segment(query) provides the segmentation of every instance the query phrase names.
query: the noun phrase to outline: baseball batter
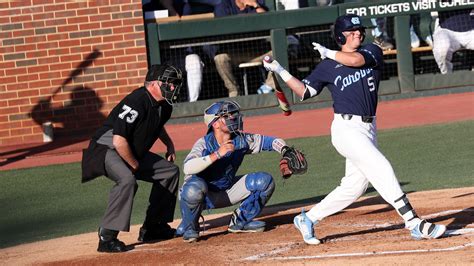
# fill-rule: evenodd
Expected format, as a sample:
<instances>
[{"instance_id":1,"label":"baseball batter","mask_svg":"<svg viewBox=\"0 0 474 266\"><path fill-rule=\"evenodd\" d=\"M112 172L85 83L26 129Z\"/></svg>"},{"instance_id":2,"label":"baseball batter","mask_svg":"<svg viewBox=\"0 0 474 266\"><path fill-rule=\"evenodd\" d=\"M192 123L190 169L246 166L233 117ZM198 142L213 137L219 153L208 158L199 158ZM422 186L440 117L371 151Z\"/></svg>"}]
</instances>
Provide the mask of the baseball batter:
<instances>
[{"instance_id":1,"label":"baseball batter","mask_svg":"<svg viewBox=\"0 0 474 266\"><path fill-rule=\"evenodd\" d=\"M294 218L294 224L301 233L305 242L309 244L320 244L314 233L313 226L325 218L342 210L358 199L366 191L369 181L387 203L392 205L405 222L405 227L410 230L413 238L418 239L431 239L441 237L447 228L443 225L435 225L419 218L401 188L390 163L377 148L376 112L378 91L383 65L383 57L382 50L374 44L361 45L365 36L365 29L358 16L350 14L337 17L333 29L333 35L337 44L341 47L340 51L330 50L317 43L313 44L324 60L314 69L310 75L301 81L294 77L275 60L271 62L263 62L266 69L277 73L296 94L303 100L317 96L325 86L330 90L333 99L334 117L331 127L331 136L332 144L340 154L346 158L345 175L338 186L308 212L303 212Z\"/></svg>"}]
</instances>

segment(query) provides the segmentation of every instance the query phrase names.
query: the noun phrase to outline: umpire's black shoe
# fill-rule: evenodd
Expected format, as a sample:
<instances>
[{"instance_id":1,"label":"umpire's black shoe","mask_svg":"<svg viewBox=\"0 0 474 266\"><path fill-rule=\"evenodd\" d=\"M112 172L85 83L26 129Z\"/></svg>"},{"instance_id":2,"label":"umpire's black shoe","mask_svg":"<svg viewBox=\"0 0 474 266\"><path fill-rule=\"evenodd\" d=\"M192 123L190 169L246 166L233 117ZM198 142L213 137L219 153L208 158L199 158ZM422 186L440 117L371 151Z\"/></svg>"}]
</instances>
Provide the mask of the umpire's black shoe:
<instances>
[{"instance_id":1,"label":"umpire's black shoe","mask_svg":"<svg viewBox=\"0 0 474 266\"><path fill-rule=\"evenodd\" d=\"M165 223L157 225L150 227L152 226L147 226L143 225L140 229L138 239L138 241L143 242L153 242L163 240L171 239L175 237L176 230L172 228L168 225L168 224Z\"/></svg>"},{"instance_id":2,"label":"umpire's black shoe","mask_svg":"<svg viewBox=\"0 0 474 266\"><path fill-rule=\"evenodd\" d=\"M99 240L99 243L97 251L99 252L114 253L123 252L127 251L126 245L121 241L117 239L112 239L114 240L106 241Z\"/></svg>"},{"instance_id":3,"label":"umpire's black shoe","mask_svg":"<svg viewBox=\"0 0 474 266\"><path fill-rule=\"evenodd\" d=\"M99 244L97 250L99 252L105 252L110 253L123 252L127 251L126 245L121 241L117 240L118 231L103 228L99 228L99 233L98 231L99 239Z\"/></svg>"}]
</instances>

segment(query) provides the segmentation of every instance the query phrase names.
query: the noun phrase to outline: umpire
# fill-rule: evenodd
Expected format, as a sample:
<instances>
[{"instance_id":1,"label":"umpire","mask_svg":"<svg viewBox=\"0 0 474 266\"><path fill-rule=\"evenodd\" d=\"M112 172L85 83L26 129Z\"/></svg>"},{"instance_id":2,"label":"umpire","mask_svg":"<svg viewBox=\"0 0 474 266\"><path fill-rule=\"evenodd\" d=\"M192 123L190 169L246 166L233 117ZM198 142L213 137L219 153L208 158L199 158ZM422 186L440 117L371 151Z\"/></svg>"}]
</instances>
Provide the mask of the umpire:
<instances>
[{"instance_id":1,"label":"umpire","mask_svg":"<svg viewBox=\"0 0 474 266\"><path fill-rule=\"evenodd\" d=\"M125 244L117 239L118 231L129 231L133 199L138 187L137 179L153 183L149 199L149 203L144 224L140 229L138 241L150 241L173 238L175 231L167 223L172 221L175 209L179 177L179 168L172 162L176 159L174 145L164 126L171 116L172 110L172 105L178 97L179 91L182 84L182 74L180 70L170 65L152 65L147 74L144 86L135 90L125 97L111 112L101 128L93 136L88 148L83 151L82 166L82 182L87 182L99 176L104 175L115 182L109 194L108 205L99 228L98 252L123 252L127 250ZM149 151L152 146L158 138L167 146L166 159Z\"/></svg>"}]
</instances>

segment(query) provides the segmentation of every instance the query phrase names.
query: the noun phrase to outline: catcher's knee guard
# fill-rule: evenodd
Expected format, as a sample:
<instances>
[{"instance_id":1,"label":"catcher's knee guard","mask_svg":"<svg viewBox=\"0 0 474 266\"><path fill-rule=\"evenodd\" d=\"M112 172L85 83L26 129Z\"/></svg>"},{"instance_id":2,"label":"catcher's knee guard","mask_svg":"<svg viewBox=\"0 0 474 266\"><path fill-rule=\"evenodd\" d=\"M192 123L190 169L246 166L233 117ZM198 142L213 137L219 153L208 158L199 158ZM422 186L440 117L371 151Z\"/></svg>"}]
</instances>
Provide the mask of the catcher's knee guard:
<instances>
[{"instance_id":1,"label":"catcher's knee guard","mask_svg":"<svg viewBox=\"0 0 474 266\"><path fill-rule=\"evenodd\" d=\"M176 235L180 236L184 234L186 231L191 230L197 232L199 228L198 221L204 206L204 200L208 190L207 184L202 178L193 177L185 182L180 192L180 199L179 199L182 217L182 220L176 231Z\"/></svg>"},{"instance_id":2,"label":"catcher's knee guard","mask_svg":"<svg viewBox=\"0 0 474 266\"><path fill-rule=\"evenodd\" d=\"M260 214L263 207L269 200L275 188L275 184L271 175L267 173L263 172L259 172L255 173L247 174L245 182L246 187L251 193L241 204L239 208L235 210L231 220L230 226L237 225L245 226L247 223L251 222L254 218Z\"/></svg>"},{"instance_id":3,"label":"catcher's knee guard","mask_svg":"<svg viewBox=\"0 0 474 266\"><path fill-rule=\"evenodd\" d=\"M275 184L272 176L269 174L265 172L258 172L256 173L252 173L247 175L245 182L246 188L252 193L260 192L260 196L263 200L263 204L265 204L271 196L275 188Z\"/></svg>"}]
</instances>

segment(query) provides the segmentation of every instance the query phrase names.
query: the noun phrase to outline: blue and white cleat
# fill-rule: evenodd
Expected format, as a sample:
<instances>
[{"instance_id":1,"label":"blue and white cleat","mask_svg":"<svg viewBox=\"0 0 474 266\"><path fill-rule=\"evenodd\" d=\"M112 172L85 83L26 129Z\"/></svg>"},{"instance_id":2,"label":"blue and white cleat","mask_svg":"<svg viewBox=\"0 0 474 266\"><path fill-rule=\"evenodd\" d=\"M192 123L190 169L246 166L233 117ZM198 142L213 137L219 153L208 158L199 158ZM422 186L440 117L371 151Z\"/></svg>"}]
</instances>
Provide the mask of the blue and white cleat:
<instances>
[{"instance_id":1,"label":"blue and white cleat","mask_svg":"<svg viewBox=\"0 0 474 266\"><path fill-rule=\"evenodd\" d=\"M228 232L235 233L248 233L263 232L265 229L265 222L261 221L251 221L246 224L234 224L229 226L228 228Z\"/></svg>"},{"instance_id":2,"label":"blue and white cleat","mask_svg":"<svg viewBox=\"0 0 474 266\"><path fill-rule=\"evenodd\" d=\"M314 236L314 232L313 225L316 224L311 221L306 215L304 211L302 209L302 213L294 218L294 223L295 227L299 230L303 237L305 243L312 245L315 245L320 244L320 240L319 240Z\"/></svg>"},{"instance_id":3,"label":"blue and white cleat","mask_svg":"<svg viewBox=\"0 0 474 266\"><path fill-rule=\"evenodd\" d=\"M411 230L411 235L414 239L418 240L425 239L436 239L440 237L444 234L446 230L446 226L444 225L438 225L431 223L430 223L425 220L421 220L421 222L415 226L415 228Z\"/></svg>"},{"instance_id":4,"label":"blue and white cleat","mask_svg":"<svg viewBox=\"0 0 474 266\"><path fill-rule=\"evenodd\" d=\"M189 243L193 243L198 241L199 237L199 233L195 231L192 229L188 229L183 235L183 241Z\"/></svg>"}]
</instances>

